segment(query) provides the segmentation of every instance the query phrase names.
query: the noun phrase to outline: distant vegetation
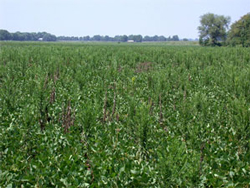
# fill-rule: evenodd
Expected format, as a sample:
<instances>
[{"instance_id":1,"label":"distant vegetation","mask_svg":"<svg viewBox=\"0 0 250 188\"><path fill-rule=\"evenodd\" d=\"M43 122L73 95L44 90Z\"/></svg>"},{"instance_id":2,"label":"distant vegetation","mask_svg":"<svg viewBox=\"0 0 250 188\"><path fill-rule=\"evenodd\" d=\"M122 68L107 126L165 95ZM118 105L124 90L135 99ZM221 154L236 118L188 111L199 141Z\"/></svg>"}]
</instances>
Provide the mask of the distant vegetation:
<instances>
[{"instance_id":1,"label":"distant vegetation","mask_svg":"<svg viewBox=\"0 0 250 188\"><path fill-rule=\"evenodd\" d=\"M116 35L115 37L96 35L92 36L94 37L86 36L82 37L78 37L70 36L72 37L66 36L61 36L57 37L54 35L45 32L33 33L23 32L19 32L11 33L6 30L0 30L0 40L24 41L40 41L38 40L45 41L93 41L114 42L125 42L129 41L138 42L146 41L150 42L150 41L154 42L173 41L179 41L179 39L178 35L171 36L167 37L155 35L156 36L147 36L143 37L142 35L128 35L130 36L124 35Z\"/></svg>"},{"instance_id":2,"label":"distant vegetation","mask_svg":"<svg viewBox=\"0 0 250 188\"><path fill-rule=\"evenodd\" d=\"M230 17L226 17L222 15L217 15L212 13L208 13L201 16L200 22L200 26L198 28L200 34L199 37L199 44L203 46L224 46L228 45L233 46L239 45L245 47L250 47L250 13L246 14L239 20L232 24L230 29L228 30L230 22ZM113 37L106 35L105 36L99 35L78 37L72 36L57 36L44 32L33 33L23 32L19 32L11 33L6 30L0 30L0 40L9 41L7 40L16 41L89 41L112 42L155 42L174 41L178 41L180 40L178 35L169 36L169 37L155 35L155 36L130 35L117 35ZM183 41L188 41L188 39L184 37Z\"/></svg>"},{"instance_id":3,"label":"distant vegetation","mask_svg":"<svg viewBox=\"0 0 250 188\"><path fill-rule=\"evenodd\" d=\"M47 41L56 41L57 39L58 38L54 35L50 34L46 32L40 32L36 33L32 32L33 33L25 32L19 32L11 33L6 30L0 30L0 40L5 40L22 41L36 41L40 40Z\"/></svg>"},{"instance_id":4,"label":"distant vegetation","mask_svg":"<svg viewBox=\"0 0 250 188\"><path fill-rule=\"evenodd\" d=\"M167 38L163 36L157 36L159 35L151 36L144 36L144 37L141 35L128 35L130 36L124 35L116 35L115 37L96 35L92 36L94 37L87 36L81 37L71 37L61 36L57 37L58 40L69 41L95 41L114 42L123 42L132 41L136 42L151 41L157 42L166 41L179 41L179 39L178 35L170 36Z\"/></svg>"}]
</instances>

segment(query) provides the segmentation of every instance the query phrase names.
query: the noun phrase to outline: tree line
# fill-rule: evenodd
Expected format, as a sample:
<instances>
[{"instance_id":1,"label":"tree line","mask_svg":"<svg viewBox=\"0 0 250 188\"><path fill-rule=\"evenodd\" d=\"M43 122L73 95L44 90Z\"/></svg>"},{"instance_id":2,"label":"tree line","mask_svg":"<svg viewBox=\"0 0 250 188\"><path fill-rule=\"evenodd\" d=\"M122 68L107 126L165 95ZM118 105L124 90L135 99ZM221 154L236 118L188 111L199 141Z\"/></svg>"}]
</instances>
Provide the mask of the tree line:
<instances>
[{"instance_id":1,"label":"tree line","mask_svg":"<svg viewBox=\"0 0 250 188\"><path fill-rule=\"evenodd\" d=\"M41 40L46 41L56 41L57 39L57 37L56 36L46 32L37 32L39 33L31 32L32 33L26 32L19 32L11 33L6 30L0 30L0 40L5 40L22 41L37 41Z\"/></svg>"},{"instance_id":2,"label":"tree line","mask_svg":"<svg viewBox=\"0 0 250 188\"><path fill-rule=\"evenodd\" d=\"M199 37L199 41L200 45L205 46L220 46L224 45L237 46L250 47L250 13L247 14L243 16L237 21L231 25L230 29L228 30L231 18L221 15L217 15L212 13L208 13L203 15L202 14L200 21L200 25L198 28L200 34Z\"/></svg>"},{"instance_id":3,"label":"tree line","mask_svg":"<svg viewBox=\"0 0 250 188\"><path fill-rule=\"evenodd\" d=\"M200 16L200 25L198 28L199 34L199 44L203 46L226 46L224 45L250 47L250 13L243 16L237 21L231 25L229 30L229 26L231 18L221 15L217 15L212 13L208 13ZM96 35L92 37L88 36L78 37L74 37L62 36L56 37L56 36L46 32L31 33L25 32L19 32L11 33L6 30L0 30L0 40L26 41L82 41L87 41L120 42L144 42L142 41L148 42L175 41L179 41L178 35L171 36L167 37L155 35L155 36L130 35L116 35L115 37Z\"/></svg>"},{"instance_id":4,"label":"tree line","mask_svg":"<svg viewBox=\"0 0 250 188\"><path fill-rule=\"evenodd\" d=\"M6 30L0 30L0 40L4 40L23 41L40 41L38 40L47 41L93 41L114 42L126 42L130 41L137 42L141 42L145 41L150 42L150 41L155 42L160 41L158 42L165 41L179 41L179 39L178 35L170 36L169 37L154 35L156 36L151 36L133 35L128 35L130 36L124 35L117 35L113 37L107 36L109 35L103 36L99 35L95 35L91 37L89 36L78 37L72 36L60 36L56 37L56 36L46 32L31 33L25 32L19 32L11 33Z\"/></svg>"},{"instance_id":5,"label":"tree line","mask_svg":"<svg viewBox=\"0 0 250 188\"><path fill-rule=\"evenodd\" d=\"M150 42L150 41L155 42L160 41L158 42L169 41L179 41L179 39L178 35L170 36L166 38L165 36L157 36L159 35L151 36L144 36L144 37L141 35L128 35L130 36L124 35L117 35L113 37L111 37L107 35L103 36L99 35L95 35L92 37L88 36L80 37L73 37L61 36L57 37L58 40L65 41L94 41L113 42L129 42L127 41L141 42L145 41Z\"/></svg>"}]
</instances>

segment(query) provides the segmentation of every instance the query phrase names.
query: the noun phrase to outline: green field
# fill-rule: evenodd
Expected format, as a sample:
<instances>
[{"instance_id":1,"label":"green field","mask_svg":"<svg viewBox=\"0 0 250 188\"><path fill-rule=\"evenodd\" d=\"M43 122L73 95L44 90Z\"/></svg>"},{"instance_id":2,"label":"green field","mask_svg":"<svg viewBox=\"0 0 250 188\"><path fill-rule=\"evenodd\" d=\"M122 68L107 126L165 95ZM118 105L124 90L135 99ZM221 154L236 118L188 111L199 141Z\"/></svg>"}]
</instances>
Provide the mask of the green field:
<instances>
[{"instance_id":1,"label":"green field","mask_svg":"<svg viewBox=\"0 0 250 188\"><path fill-rule=\"evenodd\" d=\"M223 47L219 48L199 47L195 43L173 46L168 43L119 44L109 43L40 43L2 42L0 48L0 187L194 187L250 187L250 48L235 48Z\"/></svg>"}]
</instances>

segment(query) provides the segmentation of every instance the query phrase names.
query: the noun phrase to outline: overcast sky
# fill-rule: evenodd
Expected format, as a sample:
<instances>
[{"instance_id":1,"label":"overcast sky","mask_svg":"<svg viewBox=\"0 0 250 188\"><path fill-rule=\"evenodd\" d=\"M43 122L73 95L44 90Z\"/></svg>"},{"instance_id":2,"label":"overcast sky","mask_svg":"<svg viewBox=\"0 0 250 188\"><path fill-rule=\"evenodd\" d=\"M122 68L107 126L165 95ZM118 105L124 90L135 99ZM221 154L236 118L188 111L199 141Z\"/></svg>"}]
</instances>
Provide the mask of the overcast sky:
<instances>
[{"instance_id":1,"label":"overcast sky","mask_svg":"<svg viewBox=\"0 0 250 188\"><path fill-rule=\"evenodd\" d=\"M163 35L167 37L171 35L179 35L180 38L198 38L197 28L199 25L200 16L208 12L231 17L231 22L234 22L250 11L250 0L0 0L0 29L5 29L11 32L21 31L22 32L34 32L45 31L58 36L62 35L69 36L84 36L88 35L92 36L97 34L113 36L126 34L127 35L133 34L150 35Z\"/></svg>"}]
</instances>

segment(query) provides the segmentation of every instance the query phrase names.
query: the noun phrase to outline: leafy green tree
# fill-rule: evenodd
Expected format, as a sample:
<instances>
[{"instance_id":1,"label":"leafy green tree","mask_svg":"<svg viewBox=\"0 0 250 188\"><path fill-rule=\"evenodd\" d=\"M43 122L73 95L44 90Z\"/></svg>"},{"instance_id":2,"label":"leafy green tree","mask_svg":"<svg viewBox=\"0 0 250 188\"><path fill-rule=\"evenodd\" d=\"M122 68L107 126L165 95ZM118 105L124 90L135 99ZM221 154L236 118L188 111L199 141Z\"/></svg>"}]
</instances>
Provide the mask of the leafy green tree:
<instances>
[{"instance_id":1,"label":"leafy green tree","mask_svg":"<svg viewBox=\"0 0 250 188\"><path fill-rule=\"evenodd\" d=\"M84 36L83 39L85 41L89 41L90 40L90 36Z\"/></svg>"},{"instance_id":2,"label":"leafy green tree","mask_svg":"<svg viewBox=\"0 0 250 188\"><path fill-rule=\"evenodd\" d=\"M133 40L136 42L142 42L142 36L140 35L134 35Z\"/></svg>"},{"instance_id":3,"label":"leafy green tree","mask_svg":"<svg viewBox=\"0 0 250 188\"><path fill-rule=\"evenodd\" d=\"M179 39L178 35L174 35L172 38L173 41L179 41Z\"/></svg>"},{"instance_id":4,"label":"leafy green tree","mask_svg":"<svg viewBox=\"0 0 250 188\"><path fill-rule=\"evenodd\" d=\"M25 34L21 32L17 31L19 32L14 33L13 40L22 41L26 40L25 39Z\"/></svg>"},{"instance_id":5,"label":"leafy green tree","mask_svg":"<svg viewBox=\"0 0 250 188\"><path fill-rule=\"evenodd\" d=\"M48 33L47 33L43 36L43 40L46 41L56 41L57 39L55 35L52 35Z\"/></svg>"},{"instance_id":6,"label":"leafy green tree","mask_svg":"<svg viewBox=\"0 0 250 188\"><path fill-rule=\"evenodd\" d=\"M158 35L156 35L152 37L153 41L158 41L158 37L159 39Z\"/></svg>"},{"instance_id":7,"label":"leafy green tree","mask_svg":"<svg viewBox=\"0 0 250 188\"><path fill-rule=\"evenodd\" d=\"M0 30L0 40L11 40L12 38L11 34L6 30Z\"/></svg>"},{"instance_id":8,"label":"leafy green tree","mask_svg":"<svg viewBox=\"0 0 250 188\"><path fill-rule=\"evenodd\" d=\"M121 35L121 42L127 42L128 40L128 36L127 35L123 35L122 37Z\"/></svg>"},{"instance_id":9,"label":"leafy green tree","mask_svg":"<svg viewBox=\"0 0 250 188\"><path fill-rule=\"evenodd\" d=\"M101 38L103 38L99 35L94 35L92 38L93 41L101 41Z\"/></svg>"},{"instance_id":10,"label":"leafy green tree","mask_svg":"<svg viewBox=\"0 0 250 188\"><path fill-rule=\"evenodd\" d=\"M228 42L229 44L234 46L237 45L241 45L244 47L249 47L250 45L250 13L247 14L241 17L242 18L231 25L231 28L229 32L228 38Z\"/></svg>"},{"instance_id":11,"label":"leafy green tree","mask_svg":"<svg viewBox=\"0 0 250 188\"><path fill-rule=\"evenodd\" d=\"M121 36L120 35L116 35L114 38L114 41L121 42Z\"/></svg>"},{"instance_id":12,"label":"leafy green tree","mask_svg":"<svg viewBox=\"0 0 250 188\"><path fill-rule=\"evenodd\" d=\"M148 36L145 36L143 37L143 41L151 41L151 37L147 35Z\"/></svg>"},{"instance_id":13,"label":"leafy green tree","mask_svg":"<svg viewBox=\"0 0 250 188\"><path fill-rule=\"evenodd\" d=\"M200 23L201 24L198 28L200 35L199 39L199 43L204 46L212 46L221 45L220 41L225 41L226 39L227 29L230 22L230 17L226 17L222 15L217 15L212 13L208 13L201 16Z\"/></svg>"},{"instance_id":14,"label":"leafy green tree","mask_svg":"<svg viewBox=\"0 0 250 188\"><path fill-rule=\"evenodd\" d=\"M129 35L128 38L128 40L134 40L134 35Z\"/></svg>"},{"instance_id":15,"label":"leafy green tree","mask_svg":"<svg viewBox=\"0 0 250 188\"><path fill-rule=\"evenodd\" d=\"M104 36L103 40L106 41L110 41L110 37L107 35L105 36Z\"/></svg>"},{"instance_id":16,"label":"leafy green tree","mask_svg":"<svg viewBox=\"0 0 250 188\"><path fill-rule=\"evenodd\" d=\"M163 36L159 36L158 41L166 41L166 38Z\"/></svg>"}]
</instances>

